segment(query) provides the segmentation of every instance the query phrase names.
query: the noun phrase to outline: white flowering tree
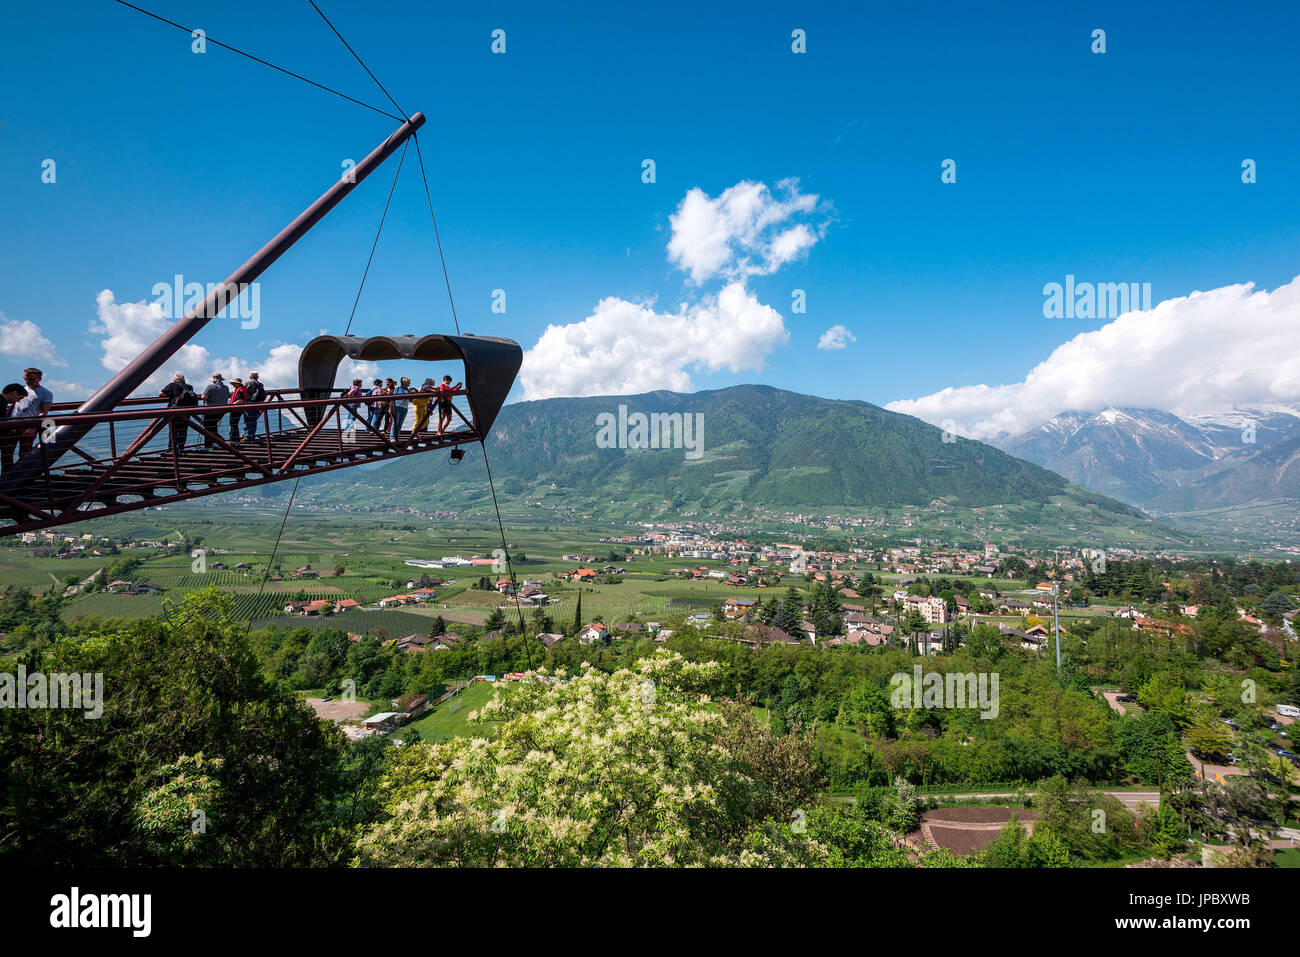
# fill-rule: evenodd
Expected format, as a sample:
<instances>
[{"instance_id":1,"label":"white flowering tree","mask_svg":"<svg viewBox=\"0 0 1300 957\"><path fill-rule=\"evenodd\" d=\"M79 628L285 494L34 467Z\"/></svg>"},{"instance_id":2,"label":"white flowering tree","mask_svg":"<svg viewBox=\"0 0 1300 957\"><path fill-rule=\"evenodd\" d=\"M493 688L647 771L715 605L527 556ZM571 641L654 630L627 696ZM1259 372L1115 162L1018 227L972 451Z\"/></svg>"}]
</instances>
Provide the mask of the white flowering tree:
<instances>
[{"instance_id":1,"label":"white flowering tree","mask_svg":"<svg viewBox=\"0 0 1300 957\"><path fill-rule=\"evenodd\" d=\"M679 655L662 651L610 675L585 666L576 676L539 674L502 692L470 719L502 722L495 738L464 738L401 749L381 782L382 819L359 836L358 863L379 866L762 866L824 862L826 851L805 833L791 833L790 820L798 817L800 803L810 807L819 780L806 739L774 735L743 705L712 706L704 691L716 677L718 664L688 662Z\"/></svg>"}]
</instances>

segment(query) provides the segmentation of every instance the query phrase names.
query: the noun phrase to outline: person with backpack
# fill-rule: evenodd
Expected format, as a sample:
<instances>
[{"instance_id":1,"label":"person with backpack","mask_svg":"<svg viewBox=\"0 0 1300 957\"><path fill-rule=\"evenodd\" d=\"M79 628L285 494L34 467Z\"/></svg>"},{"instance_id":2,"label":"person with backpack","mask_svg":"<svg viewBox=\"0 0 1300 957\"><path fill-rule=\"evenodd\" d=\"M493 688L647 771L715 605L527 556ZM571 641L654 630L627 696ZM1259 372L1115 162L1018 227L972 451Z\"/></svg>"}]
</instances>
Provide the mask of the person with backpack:
<instances>
[{"instance_id":1,"label":"person with backpack","mask_svg":"<svg viewBox=\"0 0 1300 957\"><path fill-rule=\"evenodd\" d=\"M241 378L236 377L231 380L231 392L230 405L236 408L230 414L229 438L231 443L236 445L240 443L240 425L243 418L243 410L237 407L248 405L248 393Z\"/></svg>"},{"instance_id":2,"label":"person with backpack","mask_svg":"<svg viewBox=\"0 0 1300 957\"><path fill-rule=\"evenodd\" d=\"M355 430L357 423L362 420L359 405L349 404L343 407L348 413L348 421L343 426L343 430ZM345 397L354 398L363 396L365 392L361 378L353 379L351 387L345 392Z\"/></svg>"},{"instance_id":3,"label":"person with backpack","mask_svg":"<svg viewBox=\"0 0 1300 957\"><path fill-rule=\"evenodd\" d=\"M204 404L210 409L222 406L223 411L214 412L210 411L205 412L203 418L203 425L207 432L214 434L220 431L220 424L225 415L224 407L229 403L230 395L230 389L225 385L223 375L218 372L213 374L211 384L204 390L203 397ZM213 449L216 441L209 433L204 435L204 449Z\"/></svg>"},{"instance_id":4,"label":"person with backpack","mask_svg":"<svg viewBox=\"0 0 1300 957\"><path fill-rule=\"evenodd\" d=\"M416 414L412 432L417 433L423 432L427 427L431 412L431 405L437 390L433 378L427 378L412 401Z\"/></svg>"},{"instance_id":5,"label":"person with backpack","mask_svg":"<svg viewBox=\"0 0 1300 957\"><path fill-rule=\"evenodd\" d=\"M267 399L267 391L260 381L258 372L253 371L248 374L248 381L245 386L247 394L247 403L252 404L264 403ZM249 441L256 440L258 423L262 413L258 410L244 411L244 440Z\"/></svg>"},{"instance_id":6,"label":"person with backpack","mask_svg":"<svg viewBox=\"0 0 1300 957\"><path fill-rule=\"evenodd\" d=\"M168 408L193 408L199 404L199 398L185 378L184 374L179 372L174 375L173 381L159 391L159 397L168 398ZM172 418L170 435L172 447L179 451L185 446L189 428L189 417L179 415Z\"/></svg>"},{"instance_id":7,"label":"person with backpack","mask_svg":"<svg viewBox=\"0 0 1300 957\"><path fill-rule=\"evenodd\" d=\"M380 427L383 416L383 403L376 401L371 401L366 403L369 411L369 425L377 430L382 431ZM373 388L367 393L369 396L376 397L382 395L383 391L383 381L380 379L374 379Z\"/></svg>"}]
</instances>

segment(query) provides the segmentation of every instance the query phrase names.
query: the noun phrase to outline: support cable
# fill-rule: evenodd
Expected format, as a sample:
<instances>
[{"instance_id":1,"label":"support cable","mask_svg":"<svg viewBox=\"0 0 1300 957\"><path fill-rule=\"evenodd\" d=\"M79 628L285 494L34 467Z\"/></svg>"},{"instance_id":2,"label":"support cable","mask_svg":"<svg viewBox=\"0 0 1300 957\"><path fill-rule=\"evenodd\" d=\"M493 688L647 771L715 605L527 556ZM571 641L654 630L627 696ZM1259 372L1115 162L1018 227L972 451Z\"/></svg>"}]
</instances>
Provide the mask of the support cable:
<instances>
[{"instance_id":1,"label":"support cable","mask_svg":"<svg viewBox=\"0 0 1300 957\"><path fill-rule=\"evenodd\" d=\"M409 138L404 144L392 185L391 186L372 246L354 302L345 331L344 336L348 335L375 253L402 167L406 151L409 146Z\"/></svg>"},{"instance_id":2,"label":"support cable","mask_svg":"<svg viewBox=\"0 0 1300 957\"><path fill-rule=\"evenodd\" d=\"M296 478L283 515L281 525L271 552L259 587L258 598L251 613L246 630L246 636L251 630L251 626L265 588L266 583L279 546L284 529L301 480L301 475ZM360 299L386 218L389 207L400 173L406 149L405 145L377 230L362 278L354 302L347 326L349 330ZM340 407L335 407L335 411L340 417L340 427L342 413Z\"/></svg>"},{"instance_id":3,"label":"support cable","mask_svg":"<svg viewBox=\"0 0 1300 957\"><path fill-rule=\"evenodd\" d=\"M436 241L449 299L450 306L457 333L460 334L460 329L451 288L448 272L432 205L430 192L417 133L413 137L415 141L418 159Z\"/></svg>"},{"instance_id":4,"label":"support cable","mask_svg":"<svg viewBox=\"0 0 1300 957\"><path fill-rule=\"evenodd\" d=\"M314 0L309 0L312 6L331 30L338 38L371 78L397 110L409 121L409 117L365 63L329 20Z\"/></svg>"},{"instance_id":5,"label":"support cable","mask_svg":"<svg viewBox=\"0 0 1300 957\"><path fill-rule=\"evenodd\" d=\"M217 40L205 33L204 37L205 41L240 55L356 104L396 120L405 121L409 118L404 115L398 116L362 101L256 56ZM176 22L156 14L123 0L113 0L119 4L188 33L193 36L195 31Z\"/></svg>"},{"instance_id":6,"label":"support cable","mask_svg":"<svg viewBox=\"0 0 1300 957\"><path fill-rule=\"evenodd\" d=\"M485 441L479 440L484 457L485 465L495 511L501 537L502 548L505 558L513 592L518 619L521 638L523 642L529 670L533 670L530 651L520 603L518 584L511 560L498 501L488 459Z\"/></svg>"}]
</instances>

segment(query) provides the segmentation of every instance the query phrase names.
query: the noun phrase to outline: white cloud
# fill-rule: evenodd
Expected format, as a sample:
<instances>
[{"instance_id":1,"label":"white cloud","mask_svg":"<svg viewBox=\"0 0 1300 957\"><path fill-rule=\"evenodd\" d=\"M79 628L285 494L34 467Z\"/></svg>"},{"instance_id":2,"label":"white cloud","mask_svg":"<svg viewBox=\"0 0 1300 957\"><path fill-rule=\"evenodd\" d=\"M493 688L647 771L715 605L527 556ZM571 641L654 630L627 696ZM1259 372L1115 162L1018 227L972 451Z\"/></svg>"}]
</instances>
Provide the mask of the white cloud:
<instances>
[{"instance_id":1,"label":"white cloud","mask_svg":"<svg viewBox=\"0 0 1300 957\"><path fill-rule=\"evenodd\" d=\"M1182 416L1214 412L1237 406L1300 402L1300 282L1300 276L1272 291L1254 291L1254 283L1232 285L1163 301L1151 309L1127 312L1098 330L1078 335L1059 346L1019 383L948 388L927 396L888 403L887 408L939 424L952 419L961 434L980 439L1028 431L1062 410L1096 411L1109 406L1163 409Z\"/></svg>"},{"instance_id":2,"label":"white cloud","mask_svg":"<svg viewBox=\"0 0 1300 957\"><path fill-rule=\"evenodd\" d=\"M667 248L670 261L689 273L696 284L718 275L735 280L754 275L768 275L807 252L823 234L826 220L810 226L806 221L819 211L817 194L800 194L797 178L778 181L774 191L762 182L743 181L726 189L715 199L697 187L690 190L670 219L672 235Z\"/></svg>"},{"instance_id":3,"label":"white cloud","mask_svg":"<svg viewBox=\"0 0 1300 957\"><path fill-rule=\"evenodd\" d=\"M789 340L782 315L747 291L744 283L749 276L770 274L807 253L823 234L829 209L816 195L799 193L797 179L784 179L772 189L762 182L743 181L725 190L714 200L698 188L690 190L670 217L672 232L667 248L668 260L689 273L696 285L719 275L726 280L720 292L683 301L674 312L657 312L653 302L635 302L617 297L602 298L591 315L580 322L550 326L526 355L519 377L526 401L555 396L624 395L656 390L691 391L691 370L736 372L762 369L767 354Z\"/></svg>"},{"instance_id":4,"label":"white cloud","mask_svg":"<svg viewBox=\"0 0 1300 957\"><path fill-rule=\"evenodd\" d=\"M56 402L75 401L88 397L92 391L80 382L72 382L44 377L41 384L54 393Z\"/></svg>"},{"instance_id":5,"label":"white cloud","mask_svg":"<svg viewBox=\"0 0 1300 957\"><path fill-rule=\"evenodd\" d=\"M828 329L821 336L818 343L818 348L824 350L837 350L846 348L849 343L856 343L856 338L847 327L841 324L836 324Z\"/></svg>"},{"instance_id":6,"label":"white cloud","mask_svg":"<svg viewBox=\"0 0 1300 957\"><path fill-rule=\"evenodd\" d=\"M303 347L299 344L287 343L274 346L264 358L253 360L236 356L213 357L206 347L190 343L183 346L154 373L138 391L147 393L154 391L170 380L176 372L184 373L189 382L202 386L214 372L221 372L227 381L236 376L245 377L249 371L257 371L261 382L269 389L296 388L298 383L298 358ZM164 317L161 305L156 302L117 303L111 290L105 289L97 295L97 319L91 324L90 331L101 335L102 365L115 374L165 331L172 321ZM336 384L350 383L352 377L373 378L379 369L376 364L345 359L338 369Z\"/></svg>"},{"instance_id":7,"label":"white cloud","mask_svg":"<svg viewBox=\"0 0 1300 957\"><path fill-rule=\"evenodd\" d=\"M789 339L781 315L734 282L696 304L682 304L676 313L656 312L652 303L637 303L614 297L602 298L592 315L577 323L548 327L535 346L527 352L519 377L527 400L561 395L576 396L637 393L661 389L689 391L693 388L688 366L712 372L724 368L733 372L761 369L766 354Z\"/></svg>"},{"instance_id":8,"label":"white cloud","mask_svg":"<svg viewBox=\"0 0 1300 957\"><path fill-rule=\"evenodd\" d=\"M0 355L32 359L56 366L67 366L66 362L58 357L54 344L44 336L39 325L28 320L13 320L0 313Z\"/></svg>"}]
</instances>

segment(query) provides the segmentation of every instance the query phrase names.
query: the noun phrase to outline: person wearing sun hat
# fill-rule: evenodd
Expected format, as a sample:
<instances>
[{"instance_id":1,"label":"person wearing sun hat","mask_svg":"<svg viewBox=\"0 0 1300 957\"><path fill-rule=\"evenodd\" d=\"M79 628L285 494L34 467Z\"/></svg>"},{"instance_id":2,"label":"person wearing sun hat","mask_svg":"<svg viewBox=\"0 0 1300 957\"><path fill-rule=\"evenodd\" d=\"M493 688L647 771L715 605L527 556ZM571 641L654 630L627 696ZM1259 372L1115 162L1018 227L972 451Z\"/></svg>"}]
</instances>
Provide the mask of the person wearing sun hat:
<instances>
[{"instance_id":1,"label":"person wearing sun hat","mask_svg":"<svg viewBox=\"0 0 1300 957\"><path fill-rule=\"evenodd\" d=\"M231 380L231 392L230 405L235 408L230 414L229 438L232 444L239 444L241 437L239 428L242 417L242 406L248 404L249 399L247 391L241 378L236 377Z\"/></svg>"},{"instance_id":2,"label":"person wearing sun hat","mask_svg":"<svg viewBox=\"0 0 1300 957\"><path fill-rule=\"evenodd\" d=\"M256 404L265 402L267 398L267 391L260 381L258 372L249 372L245 386L249 403ZM256 410L244 412L244 437L247 442L256 439L258 424L261 413Z\"/></svg>"}]
</instances>

